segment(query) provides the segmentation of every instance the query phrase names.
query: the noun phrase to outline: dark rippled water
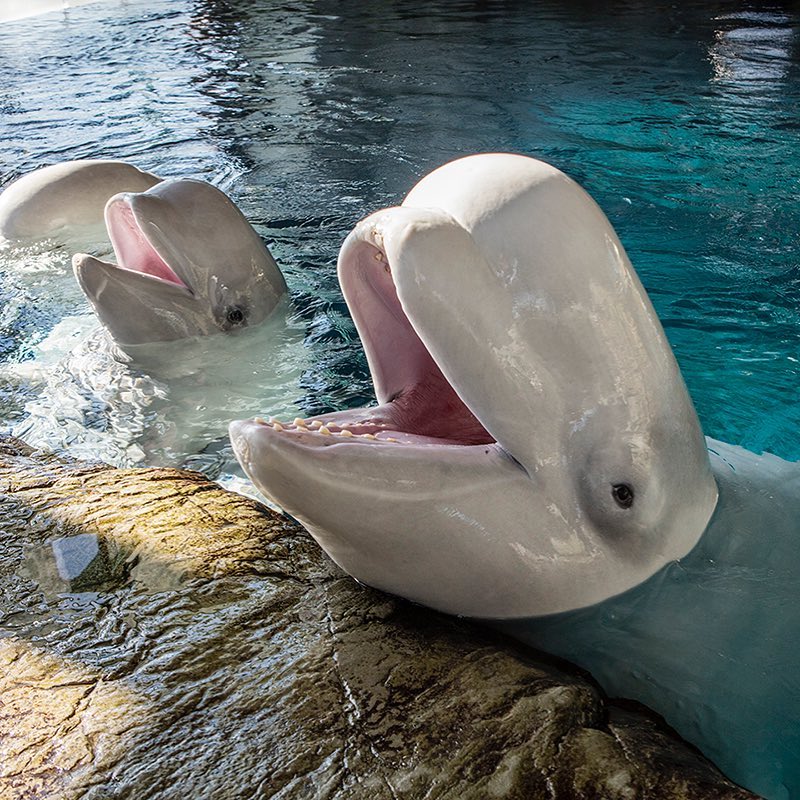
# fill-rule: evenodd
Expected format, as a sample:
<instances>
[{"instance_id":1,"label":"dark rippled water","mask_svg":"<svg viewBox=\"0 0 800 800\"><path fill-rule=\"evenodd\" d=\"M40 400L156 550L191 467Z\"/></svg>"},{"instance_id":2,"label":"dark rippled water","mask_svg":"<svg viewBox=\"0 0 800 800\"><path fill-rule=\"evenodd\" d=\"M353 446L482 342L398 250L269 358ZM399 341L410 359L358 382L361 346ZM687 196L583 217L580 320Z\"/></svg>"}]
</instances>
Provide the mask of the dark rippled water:
<instances>
[{"instance_id":1,"label":"dark rippled water","mask_svg":"<svg viewBox=\"0 0 800 800\"><path fill-rule=\"evenodd\" d=\"M335 259L342 238L362 215L398 201L420 176L455 155L505 149L542 157L572 175L593 194L615 225L661 316L708 434L746 447L800 459L800 264L798 257L800 166L800 16L789 6L736 2L691 4L620 2L598 10L590 3L454 2L420 3L299 0L290 4L177 0L146 2L104 2L0 26L0 174L4 182L39 166L68 158L124 158L165 176L194 175L213 181L230 192L275 252L303 315L314 366L304 374L301 405L308 412L362 403L371 393L365 363L335 280ZM4 358L20 361L63 314L82 312L80 298L67 287L66 259L37 272L4 262L2 339ZM24 415L22 399L7 389L7 416Z\"/></svg>"}]
</instances>

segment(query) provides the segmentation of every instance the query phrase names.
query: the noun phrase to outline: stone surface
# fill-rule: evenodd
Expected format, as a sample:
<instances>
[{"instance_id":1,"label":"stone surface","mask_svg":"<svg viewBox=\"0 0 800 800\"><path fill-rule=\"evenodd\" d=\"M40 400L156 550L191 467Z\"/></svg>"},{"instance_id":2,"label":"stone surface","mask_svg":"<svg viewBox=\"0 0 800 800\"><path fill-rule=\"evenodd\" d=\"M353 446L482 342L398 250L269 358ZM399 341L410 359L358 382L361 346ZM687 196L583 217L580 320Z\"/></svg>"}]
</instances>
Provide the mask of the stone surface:
<instances>
[{"instance_id":1,"label":"stone surface","mask_svg":"<svg viewBox=\"0 0 800 800\"><path fill-rule=\"evenodd\" d=\"M104 555L101 551L101 538L93 534L80 534L54 540L51 544L57 570L61 578L70 583L78 580L88 572L103 572ZM99 583L96 577L91 583Z\"/></svg>"},{"instance_id":2,"label":"stone surface","mask_svg":"<svg viewBox=\"0 0 800 800\"><path fill-rule=\"evenodd\" d=\"M666 732L646 713L611 707L589 680L495 635L360 586L334 567L301 528L250 500L224 491L197 474L166 469L124 470L56 460L9 439L0 450L0 798L170 799L237 798L621 798L746 798L754 796L730 784L698 754ZM116 580L96 591L54 591L29 563L53 539L92 535L116 553Z\"/></svg>"}]
</instances>

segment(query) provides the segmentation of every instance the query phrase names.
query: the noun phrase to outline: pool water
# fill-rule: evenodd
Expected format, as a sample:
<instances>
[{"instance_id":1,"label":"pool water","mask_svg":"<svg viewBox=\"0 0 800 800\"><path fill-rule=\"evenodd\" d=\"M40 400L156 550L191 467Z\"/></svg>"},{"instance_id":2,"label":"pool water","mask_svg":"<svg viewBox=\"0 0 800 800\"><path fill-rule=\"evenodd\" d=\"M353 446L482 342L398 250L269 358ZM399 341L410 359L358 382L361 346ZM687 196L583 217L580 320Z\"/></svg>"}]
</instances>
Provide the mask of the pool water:
<instances>
[{"instance_id":1,"label":"pool water","mask_svg":"<svg viewBox=\"0 0 800 800\"><path fill-rule=\"evenodd\" d=\"M359 218L378 208L397 203L423 173L460 154L495 150L521 152L548 160L582 183L604 209L619 233L666 328L707 435L756 450L800 459L800 283L798 190L800 186L800 14L789 6L723 2L668 5L623 1L599 11L588 4L480 2L428 3L423 16L413 2L375 3L301 0L283 5L180 0L142 1L99 3L0 25L0 178L2 182L60 160L93 157L121 158L166 177L194 175L227 190L266 241L286 274L305 339L297 391L287 402L308 414L364 403L372 395L366 364L335 280L335 259L342 240ZM93 322L69 271L69 249L0 253L0 354L7 365L42 360L39 345L64 319L91 329ZM26 381L15 366L0 382L0 419L6 429L23 424L34 404L41 419L43 382ZM64 448L81 436L57 438Z\"/></svg>"},{"instance_id":2,"label":"pool water","mask_svg":"<svg viewBox=\"0 0 800 800\"><path fill-rule=\"evenodd\" d=\"M615 226L660 316L708 436L794 461L800 457L800 12L794 4L736 2L648 3L638 0L605 4L484 0L421 3L407 1L299 0L284 4L192 0L110 0L0 25L0 185L41 166L77 158L121 158L164 177L198 177L228 192L270 247L290 286L291 304L277 321L239 337L219 337L155 348L138 363L126 363L109 347L72 276L70 247L49 245L0 250L0 430L73 455L124 464L181 464L237 480L225 429L228 418L272 413L309 415L368 403L373 397L366 362L336 281L336 257L342 241L359 219L378 208L397 204L420 177L451 158L482 151L513 151L545 159L575 178L593 195Z\"/></svg>"}]
</instances>

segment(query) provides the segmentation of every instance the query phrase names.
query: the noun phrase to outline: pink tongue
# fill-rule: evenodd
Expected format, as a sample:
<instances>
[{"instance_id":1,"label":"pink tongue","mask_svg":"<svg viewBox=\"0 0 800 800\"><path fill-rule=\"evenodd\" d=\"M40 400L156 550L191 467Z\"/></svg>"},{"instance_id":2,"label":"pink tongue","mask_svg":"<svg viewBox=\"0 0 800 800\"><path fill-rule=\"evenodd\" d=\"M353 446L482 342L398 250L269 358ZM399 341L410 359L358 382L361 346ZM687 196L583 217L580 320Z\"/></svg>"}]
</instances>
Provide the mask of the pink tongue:
<instances>
[{"instance_id":1,"label":"pink tongue","mask_svg":"<svg viewBox=\"0 0 800 800\"><path fill-rule=\"evenodd\" d=\"M129 205L123 201L114 203L109 210L108 220L110 237L120 266L127 270L146 274L186 288L186 285L159 255L148 241L139 226Z\"/></svg>"}]
</instances>

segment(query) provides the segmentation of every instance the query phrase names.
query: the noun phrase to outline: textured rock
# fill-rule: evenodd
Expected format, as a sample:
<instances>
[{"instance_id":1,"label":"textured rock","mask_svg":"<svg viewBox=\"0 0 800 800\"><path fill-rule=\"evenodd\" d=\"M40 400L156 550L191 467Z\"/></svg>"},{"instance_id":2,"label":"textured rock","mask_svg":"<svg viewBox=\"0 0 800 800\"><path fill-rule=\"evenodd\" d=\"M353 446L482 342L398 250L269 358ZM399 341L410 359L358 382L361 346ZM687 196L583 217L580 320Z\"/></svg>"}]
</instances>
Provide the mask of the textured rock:
<instances>
[{"instance_id":1,"label":"textured rock","mask_svg":"<svg viewBox=\"0 0 800 800\"><path fill-rule=\"evenodd\" d=\"M333 566L301 528L249 500L227 492L193 473L162 469L118 470L38 456L18 442L6 441L0 453L0 798L137 798L493 798L745 798L754 796L728 783L713 767L642 713L612 709L590 682L492 634L359 586ZM95 540L103 562L80 585L51 582L52 541L82 535Z\"/></svg>"}]
</instances>

